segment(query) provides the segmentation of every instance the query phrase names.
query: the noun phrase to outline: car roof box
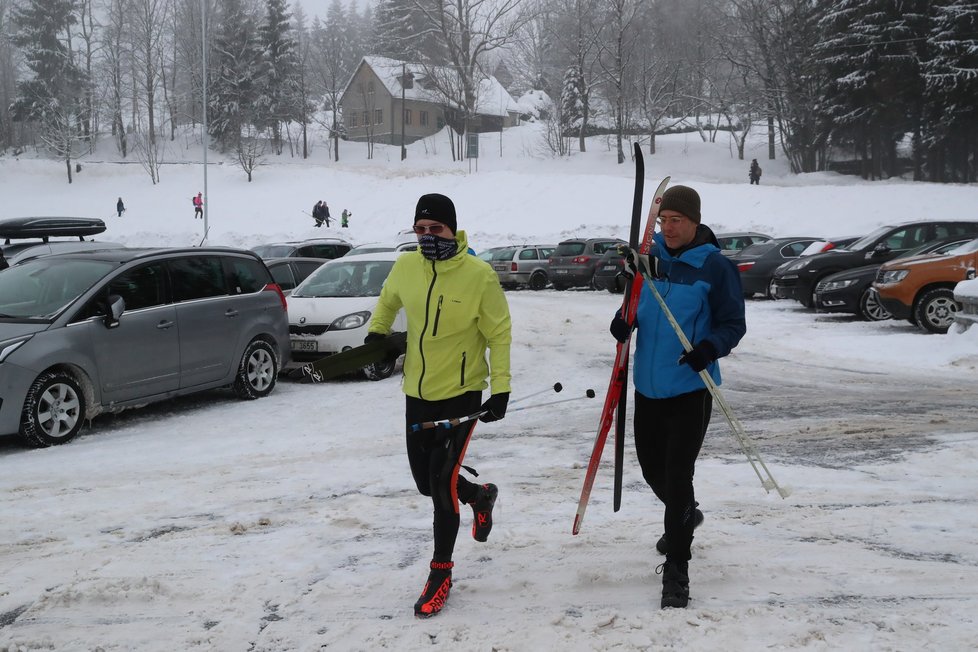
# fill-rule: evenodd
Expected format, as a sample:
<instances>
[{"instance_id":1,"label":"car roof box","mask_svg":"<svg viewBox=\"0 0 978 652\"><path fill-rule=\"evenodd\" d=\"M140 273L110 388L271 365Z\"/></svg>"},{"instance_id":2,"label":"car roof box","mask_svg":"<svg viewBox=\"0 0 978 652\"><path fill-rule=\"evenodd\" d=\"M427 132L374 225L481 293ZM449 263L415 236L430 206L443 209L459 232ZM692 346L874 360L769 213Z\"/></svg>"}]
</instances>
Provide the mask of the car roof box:
<instances>
[{"instance_id":1,"label":"car roof box","mask_svg":"<svg viewBox=\"0 0 978 652\"><path fill-rule=\"evenodd\" d=\"M81 237L103 233L106 229L104 220L96 218L70 217L23 217L0 220L0 237L8 241L12 239L40 238L45 239L49 237Z\"/></svg>"}]
</instances>

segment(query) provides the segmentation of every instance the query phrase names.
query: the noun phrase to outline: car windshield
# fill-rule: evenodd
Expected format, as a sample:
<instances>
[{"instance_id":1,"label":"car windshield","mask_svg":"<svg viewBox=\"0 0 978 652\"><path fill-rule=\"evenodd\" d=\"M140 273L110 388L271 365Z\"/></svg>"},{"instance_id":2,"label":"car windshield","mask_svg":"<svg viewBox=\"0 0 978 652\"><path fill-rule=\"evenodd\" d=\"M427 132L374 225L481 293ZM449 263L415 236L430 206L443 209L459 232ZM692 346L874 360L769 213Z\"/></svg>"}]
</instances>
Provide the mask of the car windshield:
<instances>
[{"instance_id":1,"label":"car windshield","mask_svg":"<svg viewBox=\"0 0 978 652\"><path fill-rule=\"evenodd\" d=\"M947 252L948 253L953 255L957 255L971 253L978 251L978 238L965 243Z\"/></svg>"},{"instance_id":2,"label":"car windshield","mask_svg":"<svg viewBox=\"0 0 978 652\"><path fill-rule=\"evenodd\" d=\"M355 261L350 260L323 265L296 288L291 295L294 298L324 298L379 296L382 286L395 262L386 260Z\"/></svg>"},{"instance_id":3,"label":"car windshield","mask_svg":"<svg viewBox=\"0 0 978 652\"><path fill-rule=\"evenodd\" d=\"M264 259L272 258L290 257L295 250L295 247L291 245L263 245L252 248L252 251Z\"/></svg>"},{"instance_id":4,"label":"car windshield","mask_svg":"<svg viewBox=\"0 0 978 652\"><path fill-rule=\"evenodd\" d=\"M503 248L492 252L491 261L512 261L514 257L515 253L515 248Z\"/></svg>"},{"instance_id":5,"label":"car windshield","mask_svg":"<svg viewBox=\"0 0 978 652\"><path fill-rule=\"evenodd\" d=\"M0 315L7 318L34 319L50 319L113 269L115 265L108 261L84 260L57 256L32 260L9 268L0 273Z\"/></svg>"},{"instance_id":6,"label":"car windshield","mask_svg":"<svg viewBox=\"0 0 978 652\"><path fill-rule=\"evenodd\" d=\"M850 251L862 251L875 245L878 240L892 230L893 226L883 226L866 235L844 248Z\"/></svg>"},{"instance_id":7,"label":"car windshield","mask_svg":"<svg viewBox=\"0 0 978 652\"><path fill-rule=\"evenodd\" d=\"M586 244L583 242L566 242L558 245L554 255L557 256L576 256L582 254L585 250Z\"/></svg>"}]
</instances>

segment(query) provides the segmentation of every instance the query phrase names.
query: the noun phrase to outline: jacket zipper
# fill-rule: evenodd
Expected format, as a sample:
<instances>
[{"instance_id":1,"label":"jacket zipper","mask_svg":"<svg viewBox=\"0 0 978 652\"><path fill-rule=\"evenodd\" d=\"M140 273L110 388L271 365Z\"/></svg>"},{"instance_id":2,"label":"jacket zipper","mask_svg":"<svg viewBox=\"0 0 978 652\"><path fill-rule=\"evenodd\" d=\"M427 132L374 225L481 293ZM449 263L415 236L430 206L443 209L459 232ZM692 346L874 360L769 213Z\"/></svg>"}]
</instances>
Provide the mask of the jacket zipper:
<instances>
[{"instance_id":1,"label":"jacket zipper","mask_svg":"<svg viewBox=\"0 0 978 652\"><path fill-rule=\"evenodd\" d=\"M423 343L425 333L428 327L428 323L430 310L430 302L437 276L437 272L435 266L435 261L432 261L432 265L433 277L428 289L425 306L425 322L419 337L419 356L421 360L422 367L418 382L418 396L423 399L422 386L426 368Z\"/></svg>"},{"instance_id":2,"label":"jacket zipper","mask_svg":"<svg viewBox=\"0 0 978 652\"><path fill-rule=\"evenodd\" d=\"M465 379L466 357L466 353L464 350L462 353L461 363L460 386L465 387Z\"/></svg>"},{"instance_id":3,"label":"jacket zipper","mask_svg":"<svg viewBox=\"0 0 978 652\"><path fill-rule=\"evenodd\" d=\"M443 299L443 295L440 295L438 300L435 318L432 333L432 337L436 337L442 309Z\"/></svg>"}]
</instances>

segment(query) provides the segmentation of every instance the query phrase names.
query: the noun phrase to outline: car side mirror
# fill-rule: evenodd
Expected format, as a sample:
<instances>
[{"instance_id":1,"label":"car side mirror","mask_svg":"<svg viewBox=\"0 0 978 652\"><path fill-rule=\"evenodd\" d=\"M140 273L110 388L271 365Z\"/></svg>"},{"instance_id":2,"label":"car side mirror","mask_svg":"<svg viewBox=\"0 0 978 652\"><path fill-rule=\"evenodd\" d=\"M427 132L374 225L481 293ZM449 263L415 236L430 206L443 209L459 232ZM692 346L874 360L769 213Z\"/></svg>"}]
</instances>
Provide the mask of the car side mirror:
<instances>
[{"instance_id":1,"label":"car side mirror","mask_svg":"<svg viewBox=\"0 0 978 652\"><path fill-rule=\"evenodd\" d=\"M872 257L878 257L887 255L891 252L891 248L884 243L880 243L876 245L872 251Z\"/></svg>"},{"instance_id":2,"label":"car side mirror","mask_svg":"<svg viewBox=\"0 0 978 652\"><path fill-rule=\"evenodd\" d=\"M966 270L965 280L972 280L976 278L976 269L972 267L971 267Z\"/></svg>"},{"instance_id":3,"label":"car side mirror","mask_svg":"<svg viewBox=\"0 0 978 652\"><path fill-rule=\"evenodd\" d=\"M116 295L109 295L106 301L107 305L106 313L103 322L106 327L110 329L118 327L122 315L125 309L125 302L122 296Z\"/></svg>"}]
</instances>

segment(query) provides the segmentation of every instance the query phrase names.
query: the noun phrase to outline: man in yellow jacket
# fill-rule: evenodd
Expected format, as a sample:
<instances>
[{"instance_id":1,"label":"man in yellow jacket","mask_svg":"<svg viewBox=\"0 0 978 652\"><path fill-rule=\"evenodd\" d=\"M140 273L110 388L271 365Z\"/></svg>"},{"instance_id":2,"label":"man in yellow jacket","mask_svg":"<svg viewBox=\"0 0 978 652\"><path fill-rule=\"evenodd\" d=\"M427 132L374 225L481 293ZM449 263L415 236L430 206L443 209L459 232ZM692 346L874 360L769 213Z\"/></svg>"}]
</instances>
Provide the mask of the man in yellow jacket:
<instances>
[{"instance_id":1,"label":"man in yellow jacket","mask_svg":"<svg viewBox=\"0 0 978 652\"><path fill-rule=\"evenodd\" d=\"M484 411L481 421L495 421L505 416L510 390L511 321L507 302L496 274L488 264L469 253L465 231L458 231L454 203L442 194L426 194L417 203L414 226L419 242L418 250L399 257L385 283L365 342L387 335L399 309L404 308L407 318L407 347L404 365L403 390L406 396L407 451L412 474L420 493L432 498L434 548L428 580L415 606L415 616L427 618L440 612L451 589L452 557L460 523L459 501L473 508L473 538L484 543L492 527L492 510L498 491L494 484L476 485L458 474L476 421L471 420L449 429L411 431L411 424L455 418ZM482 392L489 386L490 398L482 403Z\"/></svg>"}]
</instances>

